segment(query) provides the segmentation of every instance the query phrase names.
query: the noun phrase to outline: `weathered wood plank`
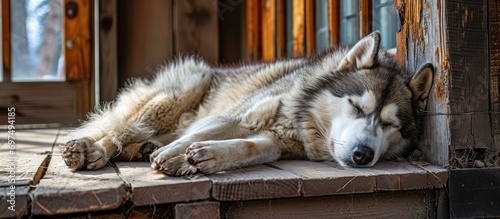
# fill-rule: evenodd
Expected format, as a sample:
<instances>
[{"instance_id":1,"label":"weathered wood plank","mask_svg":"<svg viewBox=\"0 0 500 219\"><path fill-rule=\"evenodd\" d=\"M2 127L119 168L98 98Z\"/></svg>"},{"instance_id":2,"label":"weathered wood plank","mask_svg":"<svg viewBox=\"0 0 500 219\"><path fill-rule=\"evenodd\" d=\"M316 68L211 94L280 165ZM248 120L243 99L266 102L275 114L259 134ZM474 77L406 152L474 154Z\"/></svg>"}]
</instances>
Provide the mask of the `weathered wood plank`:
<instances>
[{"instance_id":1,"label":"weathered wood plank","mask_svg":"<svg viewBox=\"0 0 500 219\"><path fill-rule=\"evenodd\" d=\"M275 29L276 23L276 0L264 0L262 6L262 60L274 60L276 57L276 27Z\"/></svg>"},{"instance_id":2,"label":"weathered wood plank","mask_svg":"<svg viewBox=\"0 0 500 219\"><path fill-rule=\"evenodd\" d=\"M283 218L287 219L298 218L443 218L436 215L436 191L422 190L424 191L386 192L370 194L361 194L319 197L305 198L296 198L239 202L233 204L227 208L227 212L220 212L228 218L239 218L243 219L247 218L251 219L256 218Z\"/></svg>"},{"instance_id":3,"label":"weathered wood plank","mask_svg":"<svg viewBox=\"0 0 500 219\"><path fill-rule=\"evenodd\" d=\"M174 2L174 20L175 48L175 53L194 53L201 56L210 63L217 64L219 56L218 45L219 45L218 40L217 0L193 1L186 1L178 0Z\"/></svg>"},{"instance_id":4,"label":"weathered wood plank","mask_svg":"<svg viewBox=\"0 0 500 219\"><path fill-rule=\"evenodd\" d=\"M219 207L220 209L220 203L218 202L205 201L207 202L184 203L176 204L175 207L175 219L189 219L193 218L200 219L209 219L211 218L216 219L221 218Z\"/></svg>"},{"instance_id":5,"label":"weathered wood plank","mask_svg":"<svg viewBox=\"0 0 500 219\"><path fill-rule=\"evenodd\" d=\"M216 200L225 201L234 201L260 199L292 197L300 196L300 181L297 176L285 171L262 165L258 165L230 171L222 172L207 176L212 182L212 198Z\"/></svg>"},{"instance_id":6,"label":"weathered wood plank","mask_svg":"<svg viewBox=\"0 0 500 219\"><path fill-rule=\"evenodd\" d=\"M0 148L0 158L1 156L0 166L7 167L0 169L0 187L14 185L36 185L44 173L50 159L52 151L52 148L58 136L59 129L34 129L32 130L16 130L15 134L13 135L15 139L13 139L15 144L7 144L6 136L0 138L0 141L6 141ZM15 182L8 181L13 172L15 175ZM15 147L10 147L12 145ZM11 153L11 148L13 149Z\"/></svg>"},{"instance_id":7,"label":"weathered wood plank","mask_svg":"<svg viewBox=\"0 0 500 219\"><path fill-rule=\"evenodd\" d=\"M15 186L14 188L6 187L0 187L0 218L21 218L21 216L27 215L28 211L29 186Z\"/></svg>"},{"instance_id":8,"label":"weathered wood plank","mask_svg":"<svg viewBox=\"0 0 500 219\"><path fill-rule=\"evenodd\" d=\"M299 176L302 182L302 193L304 197L313 196L333 195L342 194L367 193L374 191L375 185L375 177L369 174L363 173L350 168L335 167L326 163L297 160L284 160L269 164L270 165Z\"/></svg>"},{"instance_id":9,"label":"weathered wood plank","mask_svg":"<svg viewBox=\"0 0 500 219\"><path fill-rule=\"evenodd\" d=\"M441 167L433 165L420 166L415 166L407 162L381 162L372 168L365 170L368 171L372 171L376 178L376 184L375 191L389 191L412 190L445 188L446 186L448 175L448 171Z\"/></svg>"},{"instance_id":10,"label":"weathered wood plank","mask_svg":"<svg viewBox=\"0 0 500 219\"><path fill-rule=\"evenodd\" d=\"M110 101L114 99L118 90L118 64L117 31L117 4L116 0L108 0L104 1L99 1L100 8L99 21L100 26L99 31L99 71L100 81L99 79L100 87L100 101Z\"/></svg>"},{"instance_id":11,"label":"weathered wood plank","mask_svg":"<svg viewBox=\"0 0 500 219\"><path fill-rule=\"evenodd\" d=\"M120 206L128 196L125 184L111 166L107 166L101 170L93 171L79 171L73 172L68 169L61 157L61 153L55 151L46 174L37 186L32 195L33 199L32 213L36 215L52 215L82 212L98 211L114 209Z\"/></svg>"},{"instance_id":12,"label":"weathered wood plank","mask_svg":"<svg viewBox=\"0 0 500 219\"><path fill-rule=\"evenodd\" d=\"M200 175L193 176L192 178L170 177L151 169L150 163L144 162L119 162L115 165L119 168L121 175L131 187L132 191L131 198L132 202L137 206L178 202L184 202L208 199L210 196L211 182L207 177Z\"/></svg>"}]
</instances>

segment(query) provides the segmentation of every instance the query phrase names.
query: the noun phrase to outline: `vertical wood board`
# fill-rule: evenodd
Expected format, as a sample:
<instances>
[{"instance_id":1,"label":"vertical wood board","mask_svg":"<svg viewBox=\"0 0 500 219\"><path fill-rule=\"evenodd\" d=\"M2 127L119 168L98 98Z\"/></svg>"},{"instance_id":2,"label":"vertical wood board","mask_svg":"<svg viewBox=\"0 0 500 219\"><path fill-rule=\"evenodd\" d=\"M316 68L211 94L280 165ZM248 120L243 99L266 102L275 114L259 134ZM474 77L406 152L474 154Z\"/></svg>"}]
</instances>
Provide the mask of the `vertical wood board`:
<instances>
[{"instance_id":1,"label":"vertical wood board","mask_svg":"<svg viewBox=\"0 0 500 219\"><path fill-rule=\"evenodd\" d=\"M217 0L193 1L175 0L173 12L174 14L174 30L175 40L174 45L175 49L175 53L193 54L197 54L201 56L211 64L217 64L219 55L218 50L219 43L218 39Z\"/></svg>"},{"instance_id":2,"label":"vertical wood board","mask_svg":"<svg viewBox=\"0 0 500 219\"><path fill-rule=\"evenodd\" d=\"M450 95L450 112L466 112L489 111L489 81L488 32L487 1L485 0L476 2L455 0L453 1L446 1L445 9L448 37L446 45L448 52L448 59L450 67L450 85L449 89ZM453 150L468 148L493 148L492 140L490 119L488 114L476 114L474 115L468 115L454 116L450 118L451 146Z\"/></svg>"},{"instance_id":3,"label":"vertical wood board","mask_svg":"<svg viewBox=\"0 0 500 219\"><path fill-rule=\"evenodd\" d=\"M274 60L276 57L276 0L263 0L262 9L262 60Z\"/></svg>"},{"instance_id":4,"label":"vertical wood board","mask_svg":"<svg viewBox=\"0 0 500 219\"><path fill-rule=\"evenodd\" d=\"M489 39L490 71L490 105L491 110L496 111L500 111L500 0L489 0L488 3L489 35ZM492 131L494 150L500 151L500 114L491 114L492 126Z\"/></svg>"},{"instance_id":5,"label":"vertical wood board","mask_svg":"<svg viewBox=\"0 0 500 219\"><path fill-rule=\"evenodd\" d=\"M305 4L305 0L293 0L293 10L292 26L293 48L293 53L294 57L300 57L305 55Z\"/></svg>"},{"instance_id":6,"label":"vertical wood board","mask_svg":"<svg viewBox=\"0 0 500 219\"><path fill-rule=\"evenodd\" d=\"M100 101L110 101L115 98L118 90L118 62L117 23L117 4L116 0L106 0L104 1L99 1L100 6L99 23L99 61L100 85L99 83L100 91Z\"/></svg>"}]
</instances>

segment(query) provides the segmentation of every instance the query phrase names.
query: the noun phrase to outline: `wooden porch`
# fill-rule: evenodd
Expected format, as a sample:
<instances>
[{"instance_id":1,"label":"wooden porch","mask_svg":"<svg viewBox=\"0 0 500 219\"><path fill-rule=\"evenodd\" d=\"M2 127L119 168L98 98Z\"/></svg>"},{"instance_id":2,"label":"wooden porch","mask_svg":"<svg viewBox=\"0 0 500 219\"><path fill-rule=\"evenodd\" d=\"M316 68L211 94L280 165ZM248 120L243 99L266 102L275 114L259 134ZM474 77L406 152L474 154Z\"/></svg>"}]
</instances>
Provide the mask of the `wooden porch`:
<instances>
[{"instance_id":1,"label":"wooden porch","mask_svg":"<svg viewBox=\"0 0 500 219\"><path fill-rule=\"evenodd\" d=\"M14 156L4 134L0 138L0 153L2 168L0 172L0 218L29 216L54 215L58 217L81 218L95 217L102 218L284 218L302 218L306 216L320 218L369 216L407 218L433 217L447 215L447 201L445 189L449 172L441 167L406 161L396 162L381 162L373 168L360 169L342 168L331 162L316 162L288 160L205 176L197 175L187 178L169 177L151 170L148 163L134 162L119 162L98 171L85 171L71 172L60 158L58 146L69 128L54 127L46 129L30 129L16 130ZM15 186L15 211L12 211L12 190ZM15 183L10 180L11 170L15 171ZM8 162L15 159L15 164Z\"/></svg>"}]
</instances>

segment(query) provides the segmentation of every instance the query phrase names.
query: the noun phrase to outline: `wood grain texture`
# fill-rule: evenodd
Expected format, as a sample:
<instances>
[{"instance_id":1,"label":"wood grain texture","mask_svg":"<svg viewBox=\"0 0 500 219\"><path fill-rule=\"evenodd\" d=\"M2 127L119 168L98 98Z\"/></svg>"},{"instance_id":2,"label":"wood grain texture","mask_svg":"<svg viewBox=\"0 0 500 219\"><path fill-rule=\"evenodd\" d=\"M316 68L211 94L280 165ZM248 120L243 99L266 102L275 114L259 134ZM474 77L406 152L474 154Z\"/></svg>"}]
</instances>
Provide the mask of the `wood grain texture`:
<instances>
[{"instance_id":1,"label":"wood grain texture","mask_svg":"<svg viewBox=\"0 0 500 219\"><path fill-rule=\"evenodd\" d=\"M489 40L490 70L490 106L491 110L496 111L500 111L500 0L488 0L489 32ZM495 146L494 150L498 152L500 149L500 114L491 114L493 143Z\"/></svg>"},{"instance_id":2,"label":"wood grain texture","mask_svg":"<svg viewBox=\"0 0 500 219\"><path fill-rule=\"evenodd\" d=\"M283 160L285 161L280 161L270 164L270 165L294 174L300 177L302 184L301 191L303 196L307 197L310 196L333 195L338 194L345 194L366 193L373 192L375 187L375 177L369 174L364 173L351 169L346 169L339 167L330 166L325 163L305 161L295 160Z\"/></svg>"},{"instance_id":3,"label":"wood grain texture","mask_svg":"<svg viewBox=\"0 0 500 219\"><path fill-rule=\"evenodd\" d=\"M212 182L212 198L221 201L234 201L260 199L291 197L300 196L300 182L299 177L290 173L266 166L262 165L258 165L240 169L218 173L207 176Z\"/></svg>"},{"instance_id":4,"label":"wood grain texture","mask_svg":"<svg viewBox=\"0 0 500 219\"><path fill-rule=\"evenodd\" d=\"M262 60L274 60L276 57L276 0L263 0L262 9L262 29L261 34L262 32Z\"/></svg>"},{"instance_id":5,"label":"wood grain texture","mask_svg":"<svg viewBox=\"0 0 500 219\"><path fill-rule=\"evenodd\" d=\"M276 51L277 55L275 55L279 58L284 57L286 57L286 28L285 30L286 24L285 17L286 13L285 4L285 0L277 0L276 11L277 29L276 36L277 34L276 45Z\"/></svg>"},{"instance_id":6,"label":"wood grain texture","mask_svg":"<svg viewBox=\"0 0 500 219\"><path fill-rule=\"evenodd\" d=\"M99 1L100 6L99 23L99 56L100 98L101 101L110 101L115 98L118 90L118 70L117 25L117 4L116 0L108 0L104 1Z\"/></svg>"},{"instance_id":7,"label":"wood grain texture","mask_svg":"<svg viewBox=\"0 0 500 219\"><path fill-rule=\"evenodd\" d=\"M287 219L298 218L435 218L436 206L433 205L436 201L436 191L422 190L424 191L395 192L349 195L331 196L307 198L296 198L239 202L232 204L225 213L227 218L283 218Z\"/></svg>"},{"instance_id":8,"label":"wood grain texture","mask_svg":"<svg viewBox=\"0 0 500 219\"><path fill-rule=\"evenodd\" d=\"M10 31L10 4L9 0L1 0L1 17L2 21L1 25L2 47L2 56L1 54L2 59L3 67L2 65L3 71L2 70L3 77L3 82L10 82L11 78L10 76L11 66L11 54Z\"/></svg>"},{"instance_id":9,"label":"wood grain texture","mask_svg":"<svg viewBox=\"0 0 500 219\"><path fill-rule=\"evenodd\" d=\"M9 183L8 178L11 168L4 168L0 169L0 187L4 187L12 185L36 185L41 178L45 171L51 158L52 150L57 140L59 129L42 129L20 130L16 130L14 135L15 148L13 148L14 155L11 154L11 151L6 138L1 137L0 141L5 142L0 148L0 157L4 158L0 162L0 166L5 167L12 166L15 172L16 178L15 183Z\"/></svg>"},{"instance_id":10,"label":"wood grain texture","mask_svg":"<svg viewBox=\"0 0 500 219\"><path fill-rule=\"evenodd\" d=\"M112 167L107 166L100 170L94 171L79 171L73 172L69 170L64 162L61 158L60 152L54 151L53 156L46 174L37 186L32 195L33 199L32 213L36 215L57 215L81 212L100 211L114 209L123 204L127 196L126 186Z\"/></svg>"},{"instance_id":11,"label":"wood grain texture","mask_svg":"<svg viewBox=\"0 0 500 219\"><path fill-rule=\"evenodd\" d=\"M403 59L403 62L410 71L415 72L425 63L431 63L435 68L434 84L431 90L427 106L427 110L435 112L449 112L449 86L450 74L448 53L446 44L447 40L447 23L446 23L444 6L440 0L432 0L426 2L430 7L425 7L424 3L416 1L406 2L397 1L396 7L401 14L402 11L405 19L400 32L397 36L398 42L398 56ZM450 117L446 116L425 116L422 136L420 142L419 148L426 160L439 165L448 165L451 140L450 127ZM421 42L428 42L425 45Z\"/></svg>"},{"instance_id":12,"label":"wood grain texture","mask_svg":"<svg viewBox=\"0 0 500 219\"><path fill-rule=\"evenodd\" d=\"M245 1L246 6L245 9L246 13L245 13L246 43L246 50L245 52L247 61L251 60L255 60L259 58L259 5L259 1Z\"/></svg>"},{"instance_id":13,"label":"wood grain texture","mask_svg":"<svg viewBox=\"0 0 500 219\"><path fill-rule=\"evenodd\" d=\"M449 89L450 107L450 112L464 112L485 111L489 111L489 73L488 64L489 60L488 51L488 13L486 0L474 2L456 0L458 1L447 1L445 9L448 35L448 39L446 44L448 51L448 58L451 72ZM450 119L451 144L452 150L470 148L476 148L493 149L490 118L488 114L455 116Z\"/></svg>"},{"instance_id":14,"label":"wood grain texture","mask_svg":"<svg viewBox=\"0 0 500 219\"><path fill-rule=\"evenodd\" d=\"M131 199L135 206L140 206L154 204L158 204L178 202L186 202L207 199L210 197L211 182L207 177L200 175L193 176L192 178L174 177L169 177L161 173L151 170L150 163L138 162L118 162L117 165L120 170L121 176L130 184L132 191Z\"/></svg>"},{"instance_id":15,"label":"wood grain texture","mask_svg":"<svg viewBox=\"0 0 500 219\"><path fill-rule=\"evenodd\" d=\"M28 203L29 195L29 186L15 186L15 188L5 187L0 186L0 218L20 218L23 216L28 214L29 207ZM12 200L11 195L15 195ZM14 211L10 210L13 209Z\"/></svg>"},{"instance_id":16,"label":"wood grain texture","mask_svg":"<svg viewBox=\"0 0 500 219\"><path fill-rule=\"evenodd\" d=\"M306 50L306 54L313 54L315 51L316 40L315 33L316 33L315 28L315 20L314 5L314 1L312 0L305 0L305 38L306 42L305 44Z\"/></svg>"},{"instance_id":17,"label":"wood grain texture","mask_svg":"<svg viewBox=\"0 0 500 219\"><path fill-rule=\"evenodd\" d=\"M366 36L372 32L372 0L360 0L359 4L360 10L360 39Z\"/></svg>"},{"instance_id":18,"label":"wood grain texture","mask_svg":"<svg viewBox=\"0 0 500 219\"><path fill-rule=\"evenodd\" d=\"M152 75L157 67L166 61L172 58L174 53L172 4L172 0L148 0L148 2L132 0L119 0L117 7L118 10L117 15L119 20L117 29L118 45L119 50L118 59L118 67L119 71L118 80L118 85L121 86L131 77L142 77Z\"/></svg>"},{"instance_id":19,"label":"wood grain texture","mask_svg":"<svg viewBox=\"0 0 500 219\"><path fill-rule=\"evenodd\" d=\"M219 56L218 46L219 44L218 39L217 0L194 1L192 0L178 0L174 2L174 6L173 10L174 16L175 53L193 54L197 54L203 57L207 61L212 64L217 64Z\"/></svg>"},{"instance_id":20,"label":"wood grain texture","mask_svg":"<svg viewBox=\"0 0 500 219\"><path fill-rule=\"evenodd\" d=\"M335 0L328 0L328 18L329 18L328 22L330 33L330 45L338 45L340 41L340 28L339 13L340 13L339 9L340 5L339 1Z\"/></svg>"},{"instance_id":21,"label":"wood grain texture","mask_svg":"<svg viewBox=\"0 0 500 219\"><path fill-rule=\"evenodd\" d=\"M305 47L304 49L305 43L305 0L293 0L293 18L292 25L293 47L293 53L294 57L300 57L305 55Z\"/></svg>"},{"instance_id":22,"label":"wood grain texture","mask_svg":"<svg viewBox=\"0 0 500 219\"><path fill-rule=\"evenodd\" d=\"M91 1L81 0L72 0L77 6L77 12L76 17L72 18L65 16L63 19L63 52L65 60L66 80L69 81L75 81L89 79L91 72L90 64L91 56L91 26L90 22L91 16L91 7L92 9ZM68 4L70 0L65 0L63 4Z\"/></svg>"},{"instance_id":23,"label":"wood grain texture","mask_svg":"<svg viewBox=\"0 0 500 219\"><path fill-rule=\"evenodd\" d=\"M17 125L24 124L46 123L48 124L57 123L74 124L78 123L78 119L83 117L90 107L88 98L89 93L83 94L77 90L86 88L88 92L88 84L83 84L83 82L52 82L20 83L5 83L0 86L0 107L4 109L15 106L16 112L15 120ZM7 112L0 112L0 124L7 124ZM77 84L82 84L78 88Z\"/></svg>"},{"instance_id":24,"label":"wood grain texture","mask_svg":"<svg viewBox=\"0 0 500 219\"><path fill-rule=\"evenodd\" d=\"M175 214L174 219L189 219L193 218L200 219L216 219L221 218L220 212L219 207L220 209L220 203L211 201L206 201L202 202L186 203L175 204Z\"/></svg>"}]
</instances>

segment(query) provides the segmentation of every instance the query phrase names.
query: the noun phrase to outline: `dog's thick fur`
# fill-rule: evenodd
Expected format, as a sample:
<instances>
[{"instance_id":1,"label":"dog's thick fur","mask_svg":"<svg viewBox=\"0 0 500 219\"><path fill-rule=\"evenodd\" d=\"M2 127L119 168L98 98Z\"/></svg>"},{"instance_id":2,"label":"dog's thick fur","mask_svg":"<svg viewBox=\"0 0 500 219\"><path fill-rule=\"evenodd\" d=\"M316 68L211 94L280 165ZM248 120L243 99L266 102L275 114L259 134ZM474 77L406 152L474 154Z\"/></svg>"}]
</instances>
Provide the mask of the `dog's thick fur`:
<instances>
[{"instance_id":1,"label":"dog's thick fur","mask_svg":"<svg viewBox=\"0 0 500 219\"><path fill-rule=\"evenodd\" d=\"M219 171L286 159L333 160L344 166L373 166L381 157L392 159L406 156L417 147L422 120L416 111L424 109L433 79L433 68L426 64L413 76L383 51L379 51L380 33L374 32L349 49L332 50L320 55L308 58L283 60L231 68L212 68L200 59L189 57L181 58L162 68L152 80L140 79L133 80L119 95L116 101L91 114L84 124L68 136L69 140L63 148L63 158L72 170L84 169L91 170L102 168L110 160L151 160L153 168L170 175L184 175L198 172L209 174Z\"/></svg>"}]
</instances>

